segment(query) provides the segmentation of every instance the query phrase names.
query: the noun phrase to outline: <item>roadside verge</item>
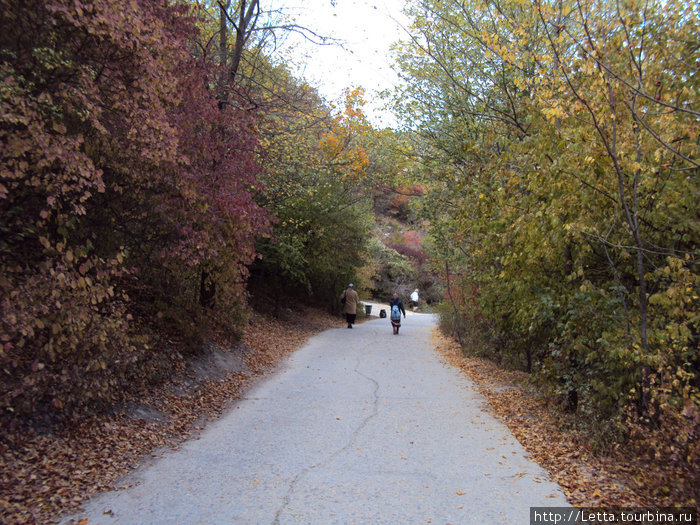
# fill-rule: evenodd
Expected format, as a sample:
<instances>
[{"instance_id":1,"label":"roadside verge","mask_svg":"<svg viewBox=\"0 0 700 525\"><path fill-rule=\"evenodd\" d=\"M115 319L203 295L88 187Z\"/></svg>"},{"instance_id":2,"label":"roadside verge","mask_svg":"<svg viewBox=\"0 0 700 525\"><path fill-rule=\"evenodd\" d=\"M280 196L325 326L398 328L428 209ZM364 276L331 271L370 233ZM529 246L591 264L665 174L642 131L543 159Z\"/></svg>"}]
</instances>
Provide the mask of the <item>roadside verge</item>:
<instances>
[{"instance_id":1,"label":"roadside verge","mask_svg":"<svg viewBox=\"0 0 700 525\"><path fill-rule=\"evenodd\" d=\"M567 417L548 404L536 390L527 384L527 373L501 369L488 359L464 355L456 341L444 336L437 327L433 333L433 342L436 349L448 363L458 368L476 384L479 391L488 399L492 411L511 431L536 462L550 472L551 477L563 488L569 502L576 507L594 507L598 508L629 507L676 506L679 502L665 501L662 495L665 491L668 497L673 497L669 489L672 483L680 481L645 463L621 446L612 447L607 456L593 453L587 435L563 430L561 425Z\"/></svg>"},{"instance_id":2,"label":"roadside verge","mask_svg":"<svg viewBox=\"0 0 700 525\"><path fill-rule=\"evenodd\" d=\"M314 309L298 308L279 319L259 314L253 314L240 343L207 341L208 348L197 358L182 362L181 373L120 406L113 414L102 414L85 418L59 431L48 433L3 430L0 434L0 524L53 523L59 515L74 511L93 494L112 489L119 479L146 461L159 456L163 447L176 448L201 430L210 420L215 419L254 382L270 370L283 358L300 347L313 335L327 329L344 325L342 319Z\"/></svg>"}]
</instances>

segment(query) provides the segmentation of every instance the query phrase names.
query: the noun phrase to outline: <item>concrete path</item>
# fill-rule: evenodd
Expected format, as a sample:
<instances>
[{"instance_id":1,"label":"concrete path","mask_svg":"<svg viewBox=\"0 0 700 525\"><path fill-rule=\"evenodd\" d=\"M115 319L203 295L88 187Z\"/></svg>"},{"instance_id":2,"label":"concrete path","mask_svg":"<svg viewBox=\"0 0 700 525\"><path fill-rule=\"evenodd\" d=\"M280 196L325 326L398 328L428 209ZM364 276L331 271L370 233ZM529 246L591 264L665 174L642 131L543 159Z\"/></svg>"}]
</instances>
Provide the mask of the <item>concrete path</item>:
<instances>
[{"instance_id":1,"label":"concrete path","mask_svg":"<svg viewBox=\"0 0 700 525\"><path fill-rule=\"evenodd\" d=\"M444 363L430 345L434 316L409 313L398 336L393 335L388 319L378 319L348 328L331 329L317 336L249 392L224 417L208 426L201 436L133 474L125 483L133 487L95 497L74 520L88 518L90 524L333 524L528 524L530 506L567 506L563 493L538 466L526 459L526 453L504 425L487 413L484 399L457 370Z\"/></svg>"}]
</instances>

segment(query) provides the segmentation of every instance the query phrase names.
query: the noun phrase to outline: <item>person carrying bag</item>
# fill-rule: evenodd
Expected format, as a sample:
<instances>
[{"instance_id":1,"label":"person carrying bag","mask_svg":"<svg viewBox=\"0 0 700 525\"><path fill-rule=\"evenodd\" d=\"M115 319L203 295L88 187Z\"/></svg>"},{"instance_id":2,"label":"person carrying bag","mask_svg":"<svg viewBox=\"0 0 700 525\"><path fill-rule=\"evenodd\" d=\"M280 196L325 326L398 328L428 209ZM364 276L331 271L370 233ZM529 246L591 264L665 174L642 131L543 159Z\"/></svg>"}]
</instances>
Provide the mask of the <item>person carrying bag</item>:
<instances>
[{"instance_id":1,"label":"person carrying bag","mask_svg":"<svg viewBox=\"0 0 700 525\"><path fill-rule=\"evenodd\" d=\"M404 306L402 302L399 298L398 294L395 293L392 298L390 302L391 313L390 318L393 329L393 334L398 335L401 324L401 313L403 313L404 320L406 316L406 312Z\"/></svg>"}]
</instances>

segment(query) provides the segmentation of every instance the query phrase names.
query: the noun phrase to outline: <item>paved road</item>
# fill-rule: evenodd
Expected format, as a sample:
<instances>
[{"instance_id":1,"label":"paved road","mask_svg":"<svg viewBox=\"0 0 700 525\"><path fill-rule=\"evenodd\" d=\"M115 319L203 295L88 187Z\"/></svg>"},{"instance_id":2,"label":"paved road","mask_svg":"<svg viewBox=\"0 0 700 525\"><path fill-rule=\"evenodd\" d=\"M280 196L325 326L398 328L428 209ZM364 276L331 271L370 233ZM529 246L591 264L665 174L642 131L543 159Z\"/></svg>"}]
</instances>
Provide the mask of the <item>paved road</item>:
<instances>
[{"instance_id":1,"label":"paved road","mask_svg":"<svg viewBox=\"0 0 700 525\"><path fill-rule=\"evenodd\" d=\"M378 319L348 328L331 329L317 336L291 357L276 371L249 391L225 416L210 425L199 437L133 474L126 482L137 486L95 497L75 519L89 518L89 524L215 524L234 523L267 524L447 524L529 524L529 506L567 506L562 490L532 461L508 430L485 411L485 400L459 372L443 362L431 346L432 316L409 313L398 336L393 335L388 319Z\"/></svg>"}]
</instances>

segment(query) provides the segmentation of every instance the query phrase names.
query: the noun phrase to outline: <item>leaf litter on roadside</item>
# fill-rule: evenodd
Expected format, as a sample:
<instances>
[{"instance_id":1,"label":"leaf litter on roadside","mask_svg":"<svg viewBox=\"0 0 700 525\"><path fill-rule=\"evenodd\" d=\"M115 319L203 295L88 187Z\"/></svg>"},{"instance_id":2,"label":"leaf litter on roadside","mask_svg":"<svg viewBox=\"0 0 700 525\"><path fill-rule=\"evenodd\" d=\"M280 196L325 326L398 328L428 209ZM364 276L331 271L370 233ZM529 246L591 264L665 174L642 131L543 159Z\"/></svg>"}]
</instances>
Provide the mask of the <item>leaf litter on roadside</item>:
<instances>
[{"instance_id":1,"label":"leaf litter on roadside","mask_svg":"<svg viewBox=\"0 0 700 525\"><path fill-rule=\"evenodd\" d=\"M62 514L74 512L90 495L115 488L116 480L138 466L144 458L152 460L151 454L163 447L175 449L190 435L203 427L202 419L218 418L231 401L235 400L254 376L263 374L281 359L300 346L311 336L325 329L343 324L340 319L314 309L302 309L291 320L282 320L259 314L254 314L242 337L242 343L251 351L246 356L247 364L252 373L230 372L221 380L205 380L199 384L188 383L174 378L150 392L141 392L137 401L154 407L167 416L159 420L132 419L123 414L105 414L85 417L59 431L42 435L35 432L0 430L0 524L49 524Z\"/></svg>"},{"instance_id":2,"label":"leaf litter on roadside","mask_svg":"<svg viewBox=\"0 0 700 525\"><path fill-rule=\"evenodd\" d=\"M657 505L672 506L672 502L664 499L667 489L664 483L677 478L672 465L668 465L668 472L655 472L659 467L652 467L641 458L625 452L623 446L613 450L606 456L594 454L585 437L560 429L556 415L542 398L526 385L527 374L523 372L502 370L494 363L484 358L465 356L456 341L446 337L436 328L433 333L434 346L450 364L460 369L475 383L477 388L488 400L493 413L506 424L534 461L549 471L551 478L561 486L571 504L580 507L645 507ZM693 502L692 483L686 483L686 500Z\"/></svg>"}]
</instances>

